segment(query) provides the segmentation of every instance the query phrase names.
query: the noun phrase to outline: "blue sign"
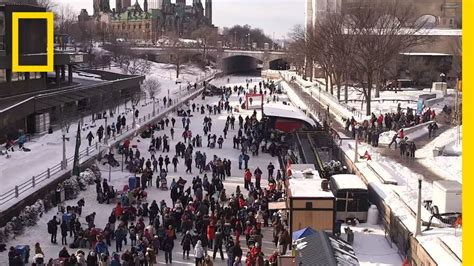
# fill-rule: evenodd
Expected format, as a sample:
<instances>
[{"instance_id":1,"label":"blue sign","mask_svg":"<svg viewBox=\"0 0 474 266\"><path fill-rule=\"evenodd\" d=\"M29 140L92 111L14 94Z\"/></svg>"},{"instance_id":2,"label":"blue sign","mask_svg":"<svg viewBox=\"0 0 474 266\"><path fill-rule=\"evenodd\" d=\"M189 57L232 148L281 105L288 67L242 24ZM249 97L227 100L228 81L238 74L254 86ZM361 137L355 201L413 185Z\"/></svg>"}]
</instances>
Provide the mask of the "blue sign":
<instances>
[{"instance_id":1,"label":"blue sign","mask_svg":"<svg viewBox=\"0 0 474 266\"><path fill-rule=\"evenodd\" d=\"M424 105L424 101L423 99L419 99L417 105L417 107L416 114L421 115L423 111Z\"/></svg>"}]
</instances>

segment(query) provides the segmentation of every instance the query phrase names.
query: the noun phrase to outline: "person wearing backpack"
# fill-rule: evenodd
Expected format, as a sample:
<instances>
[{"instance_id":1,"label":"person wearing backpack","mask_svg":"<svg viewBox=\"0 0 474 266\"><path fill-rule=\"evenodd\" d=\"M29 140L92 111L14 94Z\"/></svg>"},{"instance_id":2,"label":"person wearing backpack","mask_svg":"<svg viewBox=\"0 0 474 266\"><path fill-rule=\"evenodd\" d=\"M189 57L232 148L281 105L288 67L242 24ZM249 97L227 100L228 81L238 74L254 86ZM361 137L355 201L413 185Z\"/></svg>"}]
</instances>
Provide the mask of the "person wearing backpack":
<instances>
[{"instance_id":1,"label":"person wearing backpack","mask_svg":"<svg viewBox=\"0 0 474 266\"><path fill-rule=\"evenodd\" d=\"M132 223L134 222L132 222L129 228L129 232L130 236L131 244L132 247L136 245L137 237L135 225Z\"/></svg>"},{"instance_id":2,"label":"person wearing backpack","mask_svg":"<svg viewBox=\"0 0 474 266\"><path fill-rule=\"evenodd\" d=\"M48 233L51 234L51 243L56 244L57 242L57 237L58 225L60 225L60 223L57 219L56 216L53 216L52 220L50 220L47 224Z\"/></svg>"},{"instance_id":3,"label":"person wearing backpack","mask_svg":"<svg viewBox=\"0 0 474 266\"><path fill-rule=\"evenodd\" d=\"M189 259L189 252L191 248L192 242L192 237L190 231L188 230L182 240L181 243L183 251L183 259L185 259L185 255L186 255L186 259Z\"/></svg>"}]
</instances>

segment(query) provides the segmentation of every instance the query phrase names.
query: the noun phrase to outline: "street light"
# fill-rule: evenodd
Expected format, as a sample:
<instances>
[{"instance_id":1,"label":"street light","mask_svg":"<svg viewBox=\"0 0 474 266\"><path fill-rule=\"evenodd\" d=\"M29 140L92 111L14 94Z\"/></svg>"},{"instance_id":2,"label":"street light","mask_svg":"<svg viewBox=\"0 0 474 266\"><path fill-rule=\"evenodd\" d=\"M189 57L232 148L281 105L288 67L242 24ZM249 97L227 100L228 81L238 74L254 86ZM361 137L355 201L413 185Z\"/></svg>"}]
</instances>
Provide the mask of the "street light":
<instances>
[{"instance_id":1,"label":"street light","mask_svg":"<svg viewBox=\"0 0 474 266\"><path fill-rule=\"evenodd\" d=\"M105 118L105 127L106 133L104 139L104 144L107 144L108 142L108 138L107 129L108 125L107 120L107 116L103 117Z\"/></svg>"},{"instance_id":2,"label":"street light","mask_svg":"<svg viewBox=\"0 0 474 266\"><path fill-rule=\"evenodd\" d=\"M109 177L108 180L110 184L111 181L111 167L110 160L108 164L109 164ZM111 146L110 145L108 146L109 150L109 155L112 154L111 150Z\"/></svg>"},{"instance_id":3,"label":"street light","mask_svg":"<svg viewBox=\"0 0 474 266\"><path fill-rule=\"evenodd\" d=\"M136 124L135 119L135 105L132 105L132 111L133 109L132 114L132 127L135 127Z\"/></svg>"},{"instance_id":4,"label":"street light","mask_svg":"<svg viewBox=\"0 0 474 266\"><path fill-rule=\"evenodd\" d=\"M68 140L70 139L66 137L66 130L63 126L62 130L62 134L63 150L63 156L61 168L64 170L67 168L66 148L66 140Z\"/></svg>"}]
</instances>

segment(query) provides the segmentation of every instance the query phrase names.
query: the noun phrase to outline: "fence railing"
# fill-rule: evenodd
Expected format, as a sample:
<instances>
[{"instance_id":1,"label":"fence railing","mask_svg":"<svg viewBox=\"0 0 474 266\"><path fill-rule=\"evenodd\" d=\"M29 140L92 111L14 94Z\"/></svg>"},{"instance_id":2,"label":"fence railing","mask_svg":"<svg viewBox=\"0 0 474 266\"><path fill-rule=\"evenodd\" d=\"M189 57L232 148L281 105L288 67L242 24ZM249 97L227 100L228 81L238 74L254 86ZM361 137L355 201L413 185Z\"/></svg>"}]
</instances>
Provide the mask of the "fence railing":
<instances>
[{"instance_id":1,"label":"fence railing","mask_svg":"<svg viewBox=\"0 0 474 266\"><path fill-rule=\"evenodd\" d=\"M0 207L18 198L29 191L49 180L59 173L71 171L70 167L62 168L63 161L48 168L44 171L15 186L6 192L0 195ZM154 119L155 116L160 116L167 112L172 111L185 102L188 98L182 98L169 106L165 107L161 113L158 111L154 117L151 113L146 114L136 120L137 123L148 122ZM97 142L95 144L79 151L79 161L85 158L88 159L101 153L101 148L104 144ZM128 125L114 136L110 136L107 141L111 141L115 143L120 142L124 136L131 132L139 130L132 126ZM202 81L213 78L218 72L214 72L198 81L200 85L197 89L192 88L183 92L182 97L190 96L202 89ZM74 161L74 155L66 158L67 166L71 166Z\"/></svg>"}]
</instances>

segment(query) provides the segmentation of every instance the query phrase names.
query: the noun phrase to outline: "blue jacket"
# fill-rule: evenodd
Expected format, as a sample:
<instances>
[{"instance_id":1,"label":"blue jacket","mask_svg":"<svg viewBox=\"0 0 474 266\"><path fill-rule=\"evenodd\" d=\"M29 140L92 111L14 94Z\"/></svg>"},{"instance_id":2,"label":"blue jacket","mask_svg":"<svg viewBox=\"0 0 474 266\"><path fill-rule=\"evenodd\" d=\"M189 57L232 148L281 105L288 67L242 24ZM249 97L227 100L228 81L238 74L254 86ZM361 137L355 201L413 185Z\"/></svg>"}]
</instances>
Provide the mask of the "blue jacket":
<instances>
[{"instance_id":1,"label":"blue jacket","mask_svg":"<svg viewBox=\"0 0 474 266\"><path fill-rule=\"evenodd\" d=\"M107 245L102 241L98 242L97 243L95 249L96 254L100 255L100 254L104 253L108 255L109 254Z\"/></svg>"}]
</instances>

